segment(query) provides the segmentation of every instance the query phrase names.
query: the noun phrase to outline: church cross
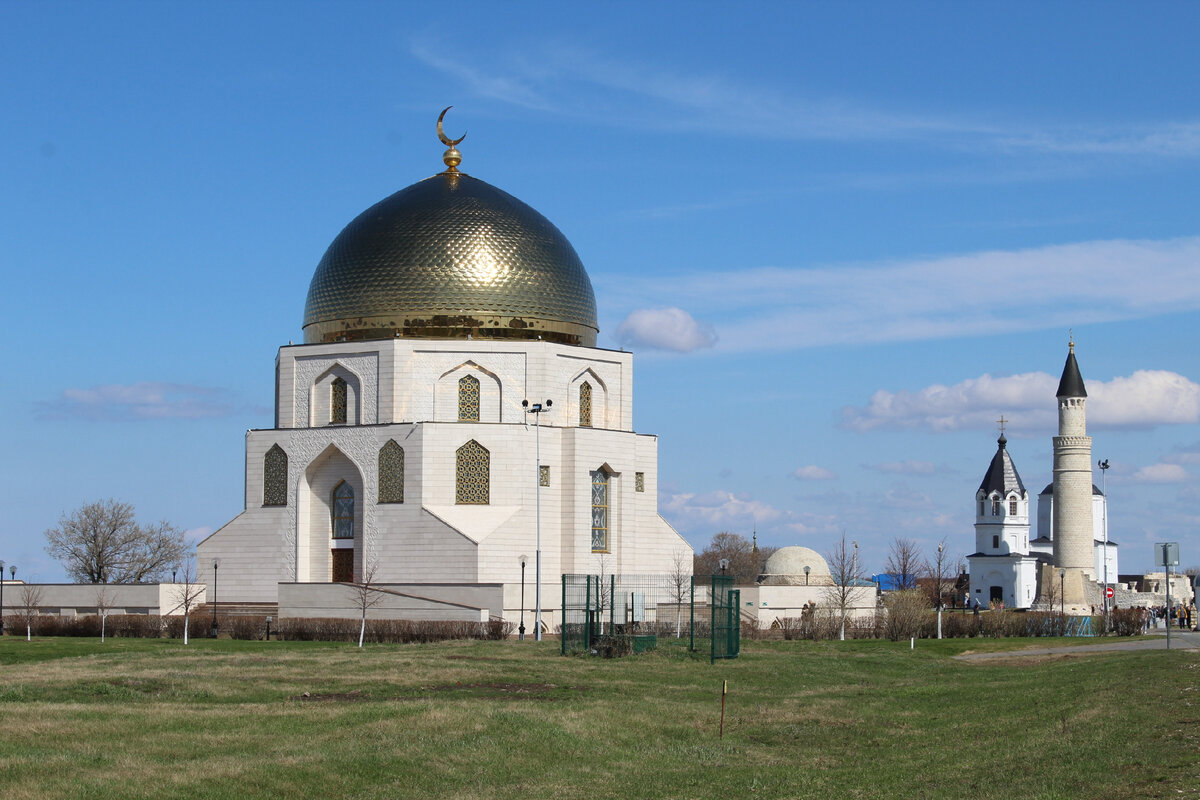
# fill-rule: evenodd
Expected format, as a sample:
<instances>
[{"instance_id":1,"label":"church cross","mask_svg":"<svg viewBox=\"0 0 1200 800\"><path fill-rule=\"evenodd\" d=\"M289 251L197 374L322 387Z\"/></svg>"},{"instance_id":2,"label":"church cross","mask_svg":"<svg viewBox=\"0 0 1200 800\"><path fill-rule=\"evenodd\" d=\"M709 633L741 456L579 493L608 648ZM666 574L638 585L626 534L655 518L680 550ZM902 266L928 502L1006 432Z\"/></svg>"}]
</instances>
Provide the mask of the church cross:
<instances>
[{"instance_id":1,"label":"church cross","mask_svg":"<svg viewBox=\"0 0 1200 800\"><path fill-rule=\"evenodd\" d=\"M997 422L999 426L1000 433L1002 436L1005 432L1005 427L1007 420L1002 414L1000 418Z\"/></svg>"}]
</instances>

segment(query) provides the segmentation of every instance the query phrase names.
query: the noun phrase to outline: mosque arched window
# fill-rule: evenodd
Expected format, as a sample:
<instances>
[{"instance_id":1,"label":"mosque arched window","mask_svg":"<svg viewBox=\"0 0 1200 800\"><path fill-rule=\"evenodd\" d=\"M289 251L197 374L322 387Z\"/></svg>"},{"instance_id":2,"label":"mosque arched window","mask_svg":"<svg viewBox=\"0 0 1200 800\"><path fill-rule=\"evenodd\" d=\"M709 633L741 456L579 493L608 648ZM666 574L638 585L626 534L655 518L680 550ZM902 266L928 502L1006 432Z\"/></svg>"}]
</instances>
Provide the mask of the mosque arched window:
<instances>
[{"instance_id":1,"label":"mosque arched window","mask_svg":"<svg viewBox=\"0 0 1200 800\"><path fill-rule=\"evenodd\" d=\"M590 472L591 482L591 548L593 552L609 552L609 518L610 474L603 469Z\"/></svg>"},{"instance_id":2,"label":"mosque arched window","mask_svg":"<svg viewBox=\"0 0 1200 800\"><path fill-rule=\"evenodd\" d=\"M1014 498L1010 498L1009 503L1009 515L1017 515L1017 500Z\"/></svg>"},{"instance_id":3,"label":"mosque arched window","mask_svg":"<svg viewBox=\"0 0 1200 800\"><path fill-rule=\"evenodd\" d=\"M267 452L264 457L263 506L287 506L287 491L288 457L286 452L276 443Z\"/></svg>"},{"instance_id":4,"label":"mosque arched window","mask_svg":"<svg viewBox=\"0 0 1200 800\"><path fill-rule=\"evenodd\" d=\"M330 424L346 424L347 418L348 387L345 380L339 377L333 380L330 385Z\"/></svg>"},{"instance_id":5,"label":"mosque arched window","mask_svg":"<svg viewBox=\"0 0 1200 800\"><path fill-rule=\"evenodd\" d=\"M480 381L472 375L466 375L458 381L458 421L479 421L480 415Z\"/></svg>"},{"instance_id":6,"label":"mosque arched window","mask_svg":"<svg viewBox=\"0 0 1200 800\"><path fill-rule=\"evenodd\" d=\"M456 504L488 504L490 500L490 452L476 441L472 439L456 451Z\"/></svg>"},{"instance_id":7,"label":"mosque arched window","mask_svg":"<svg viewBox=\"0 0 1200 800\"><path fill-rule=\"evenodd\" d=\"M389 440L380 450L378 456L378 503L404 503L404 451L395 440Z\"/></svg>"},{"instance_id":8,"label":"mosque arched window","mask_svg":"<svg viewBox=\"0 0 1200 800\"><path fill-rule=\"evenodd\" d=\"M332 502L331 514L332 530L332 539L354 539L355 497L353 487L343 480L334 487L331 498Z\"/></svg>"},{"instance_id":9,"label":"mosque arched window","mask_svg":"<svg viewBox=\"0 0 1200 800\"><path fill-rule=\"evenodd\" d=\"M592 387L589 382L585 381L580 385L579 392L579 425L583 427L592 427Z\"/></svg>"}]
</instances>

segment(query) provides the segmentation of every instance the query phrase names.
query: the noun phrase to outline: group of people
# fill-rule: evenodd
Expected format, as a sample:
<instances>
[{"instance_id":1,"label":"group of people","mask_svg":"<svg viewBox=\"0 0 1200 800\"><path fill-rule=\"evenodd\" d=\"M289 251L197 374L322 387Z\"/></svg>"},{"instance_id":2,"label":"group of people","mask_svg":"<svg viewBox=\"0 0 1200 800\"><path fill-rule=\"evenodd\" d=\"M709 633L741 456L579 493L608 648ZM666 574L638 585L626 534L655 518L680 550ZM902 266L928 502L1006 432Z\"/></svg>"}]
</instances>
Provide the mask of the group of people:
<instances>
[{"instance_id":1,"label":"group of people","mask_svg":"<svg viewBox=\"0 0 1200 800\"><path fill-rule=\"evenodd\" d=\"M1165 620L1168 626L1175 624L1181 629L1190 630L1194 629L1194 615L1195 609L1190 605L1177 604L1169 608L1165 605L1151 608L1155 626L1156 628L1159 620Z\"/></svg>"}]
</instances>

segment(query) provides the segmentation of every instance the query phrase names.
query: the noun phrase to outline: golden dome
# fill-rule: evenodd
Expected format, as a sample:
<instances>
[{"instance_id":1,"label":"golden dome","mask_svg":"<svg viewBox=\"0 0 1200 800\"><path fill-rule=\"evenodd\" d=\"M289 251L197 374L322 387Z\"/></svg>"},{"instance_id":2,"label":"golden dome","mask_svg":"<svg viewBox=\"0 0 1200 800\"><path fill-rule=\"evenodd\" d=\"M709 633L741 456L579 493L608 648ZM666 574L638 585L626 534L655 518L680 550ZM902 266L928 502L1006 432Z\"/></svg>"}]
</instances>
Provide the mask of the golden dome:
<instances>
[{"instance_id":1,"label":"golden dome","mask_svg":"<svg viewBox=\"0 0 1200 800\"><path fill-rule=\"evenodd\" d=\"M552 223L525 203L487 183L458 172L447 171L419 182L386 198L359 215L334 239L316 269L307 298L303 326L306 343L401 337L534 339L594 346L598 330L594 293L586 272L572 245Z\"/></svg>"}]
</instances>

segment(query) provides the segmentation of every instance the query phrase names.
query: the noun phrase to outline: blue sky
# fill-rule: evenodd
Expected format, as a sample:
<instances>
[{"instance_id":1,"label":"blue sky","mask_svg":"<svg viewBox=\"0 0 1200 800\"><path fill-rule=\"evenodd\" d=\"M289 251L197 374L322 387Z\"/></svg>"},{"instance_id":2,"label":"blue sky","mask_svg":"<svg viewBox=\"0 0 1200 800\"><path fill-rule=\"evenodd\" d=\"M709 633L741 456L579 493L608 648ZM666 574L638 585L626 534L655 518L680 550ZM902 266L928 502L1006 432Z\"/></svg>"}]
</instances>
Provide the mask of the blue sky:
<instances>
[{"instance_id":1,"label":"blue sky","mask_svg":"<svg viewBox=\"0 0 1200 800\"><path fill-rule=\"evenodd\" d=\"M995 449L997 417L1009 418L1010 451L1032 493L1050 480L1055 389L1071 328L1086 383L1096 458L1109 458L1110 536L1121 544L1122 572L1149 568L1152 541L1180 540L1184 563L1200 563L1200 355L1200 98L1196 93L1200 5L1169 3L753 3L459 4L251 3L0 4L0 231L7 369L0 556L33 580L63 579L41 536L65 510L110 495L134 504L143 520L167 519L199 538L242 509L243 430L270 425L274 349L296 339L310 277L327 244L363 208L442 167L432 123L447 104L449 132L467 131L463 169L521 198L550 218L573 242L596 286L602 345L636 351L636 429L660 435L661 512L699 548L721 529L826 552L843 529L878 570L895 536L971 553L973 494Z\"/></svg>"}]
</instances>

